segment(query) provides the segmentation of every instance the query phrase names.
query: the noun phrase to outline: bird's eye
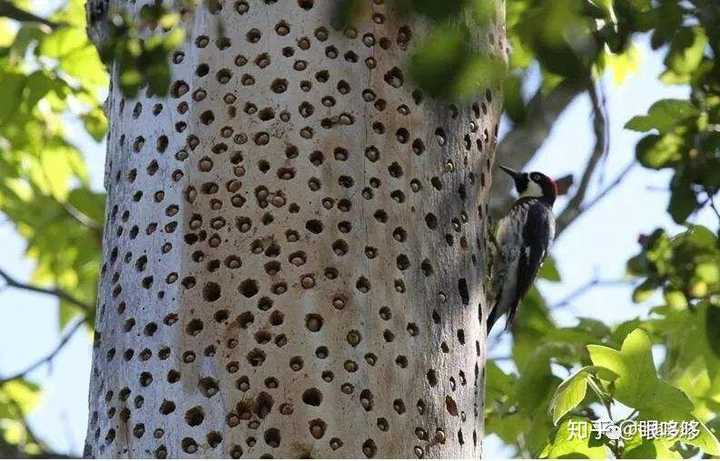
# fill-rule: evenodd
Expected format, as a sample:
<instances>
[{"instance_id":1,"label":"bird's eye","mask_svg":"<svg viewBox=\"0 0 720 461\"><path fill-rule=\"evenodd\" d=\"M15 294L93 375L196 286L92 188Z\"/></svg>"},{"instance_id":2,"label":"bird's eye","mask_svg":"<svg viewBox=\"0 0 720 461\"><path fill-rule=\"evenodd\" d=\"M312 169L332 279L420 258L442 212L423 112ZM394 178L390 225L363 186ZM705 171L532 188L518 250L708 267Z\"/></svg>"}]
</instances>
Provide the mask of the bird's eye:
<instances>
[{"instance_id":1,"label":"bird's eye","mask_svg":"<svg viewBox=\"0 0 720 461\"><path fill-rule=\"evenodd\" d=\"M537 182L541 180L541 178L539 174L538 173L534 173L530 175L532 180Z\"/></svg>"}]
</instances>

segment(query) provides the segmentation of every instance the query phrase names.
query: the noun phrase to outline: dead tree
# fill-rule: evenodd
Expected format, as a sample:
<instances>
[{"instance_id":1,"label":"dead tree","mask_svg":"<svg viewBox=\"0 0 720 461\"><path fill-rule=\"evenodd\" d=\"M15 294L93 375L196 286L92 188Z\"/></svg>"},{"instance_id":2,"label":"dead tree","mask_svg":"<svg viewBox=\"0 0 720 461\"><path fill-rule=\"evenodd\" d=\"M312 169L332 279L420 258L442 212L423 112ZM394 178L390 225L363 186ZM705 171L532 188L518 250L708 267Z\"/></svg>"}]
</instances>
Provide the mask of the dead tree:
<instances>
[{"instance_id":1,"label":"dead tree","mask_svg":"<svg viewBox=\"0 0 720 461\"><path fill-rule=\"evenodd\" d=\"M331 25L335 2L327 0L213 0L182 11L187 42L171 56L172 84L167 98L146 94L129 100L120 92L115 68L107 107L110 120L106 173L108 201L91 385L87 457L479 457L483 425L485 339L479 313L486 307L484 288L487 208L501 95L495 88L481 88L477 100L457 106L425 96L408 78L407 57L429 28L424 21L395 10L389 0L368 0L351 26L338 30ZM149 1L93 0L89 6L92 36L100 37L114 11L122 10L134 18ZM504 56L503 5L498 1L498 20L475 32L475 48Z\"/></svg>"}]
</instances>

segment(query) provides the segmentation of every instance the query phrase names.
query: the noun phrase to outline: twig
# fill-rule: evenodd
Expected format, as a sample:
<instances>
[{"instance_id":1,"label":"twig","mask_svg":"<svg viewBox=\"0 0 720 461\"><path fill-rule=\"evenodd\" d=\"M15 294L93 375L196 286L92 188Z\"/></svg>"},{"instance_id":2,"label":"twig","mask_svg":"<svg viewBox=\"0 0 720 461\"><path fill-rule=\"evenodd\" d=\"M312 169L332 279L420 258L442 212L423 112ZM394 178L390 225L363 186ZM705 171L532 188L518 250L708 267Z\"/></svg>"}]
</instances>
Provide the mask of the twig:
<instances>
[{"instance_id":1,"label":"twig","mask_svg":"<svg viewBox=\"0 0 720 461\"><path fill-rule=\"evenodd\" d=\"M720 211L716 205L715 201L714 200L714 193L706 188L705 192L707 194L710 207L714 212L716 216L720 219Z\"/></svg>"},{"instance_id":2,"label":"twig","mask_svg":"<svg viewBox=\"0 0 720 461\"><path fill-rule=\"evenodd\" d=\"M589 89L590 98L592 103L594 116L593 121L593 128L596 140L594 147L582 176L577 190L575 194L570 200L566 207L557 219L557 235L561 234L581 213L582 205L585 199L590 183L599 163L607 155L609 143L608 145L607 127L608 123L607 116L600 101L597 90L592 82L590 82Z\"/></svg>"},{"instance_id":3,"label":"twig","mask_svg":"<svg viewBox=\"0 0 720 461\"><path fill-rule=\"evenodd\" d=\"M622 280L602 280L595 276L587 282L574 290L561 300L551 305L551 309L558 309L569 305L576 299L592 289L600 286L623 285L629 283Z\"/></svg>"},{"instance_id":4,"label":"twig","mask_svg":"<svg viewBox=\"0 0 720 461\"><path fill-rule=\"evenodd\" d=\"M0 386L8 382L23 378L38 368L46 364L50 364L73 336L87 321L88 317L82 317L77 320L64 334L59 342L53 350L45 356L30 365L24 369L10 376L4 378L0 378Z\"/></svg>"},{"instance_id":5,"label":"twig","mask_svg":"<svg viewBox=\"0 0 720 461\"><path fill-rule=\"evenodd\" d=\"M102 232L102 226L94 220L73 206L68 203L61 204L61 206L70 216L72 218L82 225L87 227L93 230Z\"/></svg>"},{"instance_id":6,"label":"twig","mask_svg":"<svg viewBox=\"0 0 720 461\"><path fill-rule=\"evenodd\" d=\"M6 17L21 22L34 22L43 24L53 29L63 26L63 24L54 22L17 7L11 2L7 0L0 0L0 17Z\"/></svg>"},{"instance_id":7,"label":"twig","mask_svg":"<svg viewBox=\"0 0 720 461\"><path fill-rule=\"evenodd\" d=\"M527 104L527 116L524 122L516 125L506 134L496 149L496 159L509 167L520 170L531 160L546 141L556 121L575 98L584 91L587 85L574 81L565 81L546 94L540 88ZM492 201L490 206L493 214L497 215L506 209L511 198L512 181L495 181L493 196L497 198Z\"/></svg>"},{"instance_id":8,"label":"twig","mask_svg":"<svg viewBox=\"0 0 720 461\"><path fill-rule=\"evenodd\" d=\"M60 288L45 288L21 282L11 276L4 270L0 268L0 277L4 280L7 287L10 287L53 296L72 304L82 309L85 313L89 313L93 311L93 306L78 299Z\"/></svg>"},{"instance_id":9,"label":"twig","mask_svg":"<svg viewBox=\"0 0 720 461\"><path fill-rule=\"evenodd\" d=\"M636 165L635 159L633 160L619 173L613 181L609 184L599 193L580 208L579 213L581 214L591 208L595 205L600 201L617 186L621 183L630 172Z\"/></svg>"},{"instance_id":10,"label":"twig","mask_svg":"<svg viewBox=\"0 0 720 461\"><path fill-rule=\"evenodd\" d=\"M597 84L591 87L594 91L590 92L591 101L593 108L593 112L595 115L600 114L604 121L602 128L602 135L605 141L604 154L601 158L602 167L598 179L598 183L601 187L604 182L605 168L609 158L610 134L609 119L607 104L607 98L602 79L598 79ZM593 130L596 136L599 135L598 131L598 127L595 126L595 119L593 119Z\"/></svg>"},{"instance_id":11,"label":"twig","mask_svg":"<svg viewBox=\"0 0 720 461\"><path fill-rule=\"evenodd\" d=\"M601 191L597 195L575 210L572 219L560 221L559 217L556 232L556 238L560 235L578 218L584 213L592 208L604 198L616 187L620 184L636 165L636 162L633 160Z\"/></svg>"}]
</instances>

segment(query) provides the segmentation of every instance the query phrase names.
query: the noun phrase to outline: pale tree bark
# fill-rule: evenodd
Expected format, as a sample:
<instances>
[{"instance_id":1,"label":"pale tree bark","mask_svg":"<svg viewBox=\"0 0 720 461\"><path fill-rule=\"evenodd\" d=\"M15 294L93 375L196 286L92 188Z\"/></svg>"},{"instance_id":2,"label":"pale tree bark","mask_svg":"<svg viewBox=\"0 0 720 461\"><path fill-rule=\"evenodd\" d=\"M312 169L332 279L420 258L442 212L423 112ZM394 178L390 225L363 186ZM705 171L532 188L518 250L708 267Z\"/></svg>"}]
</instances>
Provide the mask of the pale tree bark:
<instances>
[{"instance_id":1,"label":"pale tree bark","mask_svg":"<svg viewBox=\"0 0 720 461\"><path fill-rule=\"evenodd\" d=\"M482 443L485 340L479 309L485 309L485 223L501 95L495 88L480 89L478 100L459 108L424 97L409 81L406 64L410 51L428 28L382 0L368 0L352 27L340 32L331 27L333 0L204 1L183 16L188 41L173 57L171 95L125 99L114 84L108 103L110 122L106 184L109 198L92 372L86 456L109 457L478 457ZM476 33L476 48L504 56L503 5L498 3L498 20ZM90 5L91 17L100 28L114 2L98 0ZM150 0L124 5L133 16Z\"/></svg>"}]
</instances>

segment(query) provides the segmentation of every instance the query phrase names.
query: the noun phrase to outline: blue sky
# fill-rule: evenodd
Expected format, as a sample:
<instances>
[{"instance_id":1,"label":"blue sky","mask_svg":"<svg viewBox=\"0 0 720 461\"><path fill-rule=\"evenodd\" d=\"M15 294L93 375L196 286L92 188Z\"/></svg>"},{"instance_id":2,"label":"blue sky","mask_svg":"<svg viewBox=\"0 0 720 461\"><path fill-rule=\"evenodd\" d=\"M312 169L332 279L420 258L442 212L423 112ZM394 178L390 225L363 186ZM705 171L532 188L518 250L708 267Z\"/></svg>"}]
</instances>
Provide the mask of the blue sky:
<instances>
[{"instance_id":1,"label":"blue sky","mask_svg":"<svg viewBox=\"0 0 720 461\"><path fill-rule=\"evenodd\" d=\"M625 261L638 250L637 236L660 226L676 229L665 212L668 199L667 187L669 179L667 174L647 171L638 166L611 195L576 222L555 244L553 252L564 280L559 284L542 283L540 287L552 304L597 275L603 279L617 280L623 277ZM90 335L83 332L72 339L50 367L43 367L31 375L32 379L42 384L44 391L41 405L29 418L36 432L58 452L77 454L82 452L86 424L88 381L91 356ZM0 377L12 374L48 353L59 340L57 302L54 298L6 288L0 292L0 316L3 320L3 333L0 337ZM634 146L641 135L622 129L624 123L634 115L645 112L652 102L665 97L686 97L688 88L661 86L657 81L663 58L641 43L642 66L619 88L609 81L606 86L610 119L611 146L604 172L605 181L611 180L634 157ZM581 172L594 141L590 129L590 103L585 99L578 99L564 114L541 151L532 164L532 168L557 176ZM559 321L570 325L576 316L598 317L606 321L617 322L647 312L647 306L632 305L629 286L598 287L574 301L571 307L553 313ZM2 267L21 280L28 280L32 270L32 263L23 257L24 243L9 224L0 220L0 241L4 241ZM86 154L96 188L101 188L105 147L93 142L77 128L71 135ZM486 445L486 454L496 458L511 454L490 437ZM493 354L507 354L508 344L505 340ZM709 224L716 223L707 212L697 220ZM589 193L590 198L602 185L595 181ZM565 201L560 201L556 210L562 209Z\"/></svg>"}]
</instances>

